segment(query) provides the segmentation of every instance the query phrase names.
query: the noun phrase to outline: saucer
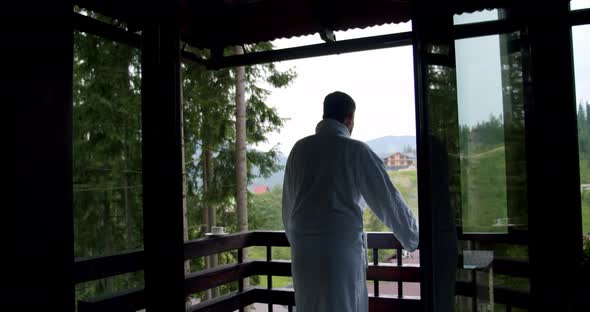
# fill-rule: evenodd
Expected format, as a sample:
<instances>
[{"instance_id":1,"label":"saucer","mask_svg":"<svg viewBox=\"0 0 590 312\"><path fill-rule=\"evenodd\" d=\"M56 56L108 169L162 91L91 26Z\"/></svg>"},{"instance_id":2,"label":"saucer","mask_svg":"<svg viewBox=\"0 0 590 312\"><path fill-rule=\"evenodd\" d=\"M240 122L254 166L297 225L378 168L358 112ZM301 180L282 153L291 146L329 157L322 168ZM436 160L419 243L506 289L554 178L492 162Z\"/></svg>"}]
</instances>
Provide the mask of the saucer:
<instances>
[{"instance_id":1,"label":"saucer","mask_svg":"<svg viewBox=\"0 0 590 312\"><path fill-rule=\"evenodd\" d=\"M223 233L205 233L205 236L210 237L220 237L229 235L230 233L225 232Z\"/></svg>"}]
</instances>

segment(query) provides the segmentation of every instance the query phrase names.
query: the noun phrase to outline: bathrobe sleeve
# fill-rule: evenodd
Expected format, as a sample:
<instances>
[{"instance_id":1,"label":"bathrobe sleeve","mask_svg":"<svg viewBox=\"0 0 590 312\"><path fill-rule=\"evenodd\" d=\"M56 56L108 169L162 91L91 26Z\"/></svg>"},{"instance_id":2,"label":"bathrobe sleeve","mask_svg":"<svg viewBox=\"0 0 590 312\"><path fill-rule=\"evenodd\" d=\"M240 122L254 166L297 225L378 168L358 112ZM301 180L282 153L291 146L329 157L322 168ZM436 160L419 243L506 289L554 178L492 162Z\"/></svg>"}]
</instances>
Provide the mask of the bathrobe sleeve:
<instances>
[{"instance_id":1,"label":"bathrobe sleeve","mask_svg":"<svg viewBox=\"0 0 590 312\"><path fill-rule=\"evenodd\" d=\"M289 222L291 213L293 208L293 190L292 186L293 182L292 180L293 160L293 151L288 158L288 160L285 169L283 185L282 204L282 217L284 228L288 238L289 238L289 232L290 226Z\"/></svg>"},{"instance_id":2,"label":"bathrobe sleeve","mask_svg":"<svg viewBox=\"0 0 590 312\"><path fill-rule=\"evenodd\" d=\"M359 163L358 166L357 179L361 194L375 214L394 234L405 250L412 251L417 249L419 242L419 232L417 223L410 209L400 194L391 181L382 161L368 146L364 146L358 158Z\"/></svg>"}]
</instances>

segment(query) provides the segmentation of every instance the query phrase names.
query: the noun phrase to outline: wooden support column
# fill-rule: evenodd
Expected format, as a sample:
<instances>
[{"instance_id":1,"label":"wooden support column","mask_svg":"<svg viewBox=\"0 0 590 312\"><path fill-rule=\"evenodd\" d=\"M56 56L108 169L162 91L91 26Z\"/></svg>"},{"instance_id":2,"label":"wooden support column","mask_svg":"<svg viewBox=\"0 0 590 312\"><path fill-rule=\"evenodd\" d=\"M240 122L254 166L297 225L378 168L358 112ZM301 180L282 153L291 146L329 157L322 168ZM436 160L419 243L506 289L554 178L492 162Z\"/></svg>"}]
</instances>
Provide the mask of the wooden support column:
<instances>
[{"instance_id":1,"label":"wooden support column","mask_svg":"<svg viewBox=\"0 0 590 312\"><path fill-rule=\"evenodd\" d=\"M455 216L452 199L457 194L451 194L453 179L457 177L452 171L458 168L458 159L449 159L448 154L457 155L458 129L457 108L454 79L444 88L448 96L442 96L431 89L433 71L444 71L454 78L454 43L451 36L453 23L451 7L449 1L433 0L415 0L413 6L414 78L415 82L418 171L418 182L420 234L421 298L423 302L424 311L454 311L454 290L457 255L457 239L454 220Z\"/></svg>"},{"instance_id":2,"label":"wooden support column","mask_svg":"<svg viewBox=\"0 0 590 312\"><path fill-rule=\"evenodd\" d=\"M74 289L72 278L74 258L72 192L72 84L73 36L71 18L72 4L68 1L32 1L25 3L11 3L3 7L1 33L3 44L1 90L4 131L2 152L9 155L9 160L3 163L2 222L3 293L2 306L7 310L29 310L34 302L51 310L74 312Z\"/></svg>"},{"instance_id":3,"label":"wooden support column","mask_svg":"<svg viewBox=\"0 0 590 312\"><path fill-rule=\"evenodd\" d=\"M165 311L176 312L185 311L183 231L183 197L181 115L182 106L180 72L180 43L177 2L156 1L148 6L142 34L142 111L143 163L144 227L146 305L149 312Z\"/></svg>"},{"instance_id":4,"label":"wooden support column","mask_svg":"<svg viewBox=\"0 0 590 312\"><path fill-rule=\"evenodd\" d=\"M529 43L528 56L528 68L524 74L525 80L525 91L528 96L525 102L525 112L528 186L531 278L531 311L573 311L572 304L581 256L581 203L579 186L580 176L574 90L574 80L571 39L571 28L568 22L569 9L567 1L556 1L540 3L536 1L526 1L521 15L527 23L525 40ZM556 168L553 158L544 156L551 148L551 142L557 142L559 153L559 164ZM550 247L559 252L558 259L549 255Z\"/></svg>"}]
</instances>

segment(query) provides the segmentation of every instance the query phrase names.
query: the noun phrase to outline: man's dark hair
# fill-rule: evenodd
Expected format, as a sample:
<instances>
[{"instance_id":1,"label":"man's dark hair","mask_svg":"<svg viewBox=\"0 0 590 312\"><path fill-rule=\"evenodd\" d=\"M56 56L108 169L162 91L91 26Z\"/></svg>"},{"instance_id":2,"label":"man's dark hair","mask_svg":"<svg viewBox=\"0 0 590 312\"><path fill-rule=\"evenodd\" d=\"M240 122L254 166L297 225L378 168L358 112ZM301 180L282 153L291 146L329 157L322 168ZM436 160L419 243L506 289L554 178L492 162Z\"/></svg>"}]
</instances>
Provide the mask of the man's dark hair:
<instances>
[{"instance_id":1,"label":"man's dark hair","mask_svg":"<svg viewBox=\"0 0 590 312\"><path fill-rule=\"evenodd\" d=\"M354 101L348 94L341 92L337 91L327 95L324 100L324 104L323 118L328 118L336 120L342 122L346 119L346 117L355 112L356 106Z\"/></svg>"}]
</instances>

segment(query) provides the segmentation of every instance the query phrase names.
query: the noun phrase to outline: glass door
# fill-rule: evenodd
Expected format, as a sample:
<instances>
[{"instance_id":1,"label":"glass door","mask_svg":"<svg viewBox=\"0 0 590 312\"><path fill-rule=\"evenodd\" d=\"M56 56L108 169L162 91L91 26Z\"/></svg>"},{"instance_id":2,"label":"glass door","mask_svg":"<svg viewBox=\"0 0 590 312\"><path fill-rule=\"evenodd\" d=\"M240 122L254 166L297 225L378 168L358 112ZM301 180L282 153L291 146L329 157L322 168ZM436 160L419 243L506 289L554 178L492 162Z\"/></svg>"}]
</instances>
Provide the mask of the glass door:
<instances>
[{"instance_id":1,"label":"glass door","mask_svg":"<svg viewBox=\"0 0 590 312\"><path fill-rule=\"evenodd\" d=\"M498 9L487 12L475 12L480 17L471 19L461 16L461 26L452 26L454 19L448 18L435 27L436 21L428 21L429 30L417 26L417 49L420 59L417 65L422 75L416 91L422 95L417 97L420 128L419 147L426 151L421 157L426 163L419 167L420 193L425 194L421 227L428 226L422 232L421 243L430 244L429 263L421 264L430 279L422 298L433 298L432 309L443 311L522 311L528 309L529 293L529 280L528 219L524 101L523 74L523 54L521 35L517 28L505 27L505 11ZM498 25L498 32L477 30L481 23ZM454 30L444 32L445 26Z\"/></svg>"}]
</instances>

